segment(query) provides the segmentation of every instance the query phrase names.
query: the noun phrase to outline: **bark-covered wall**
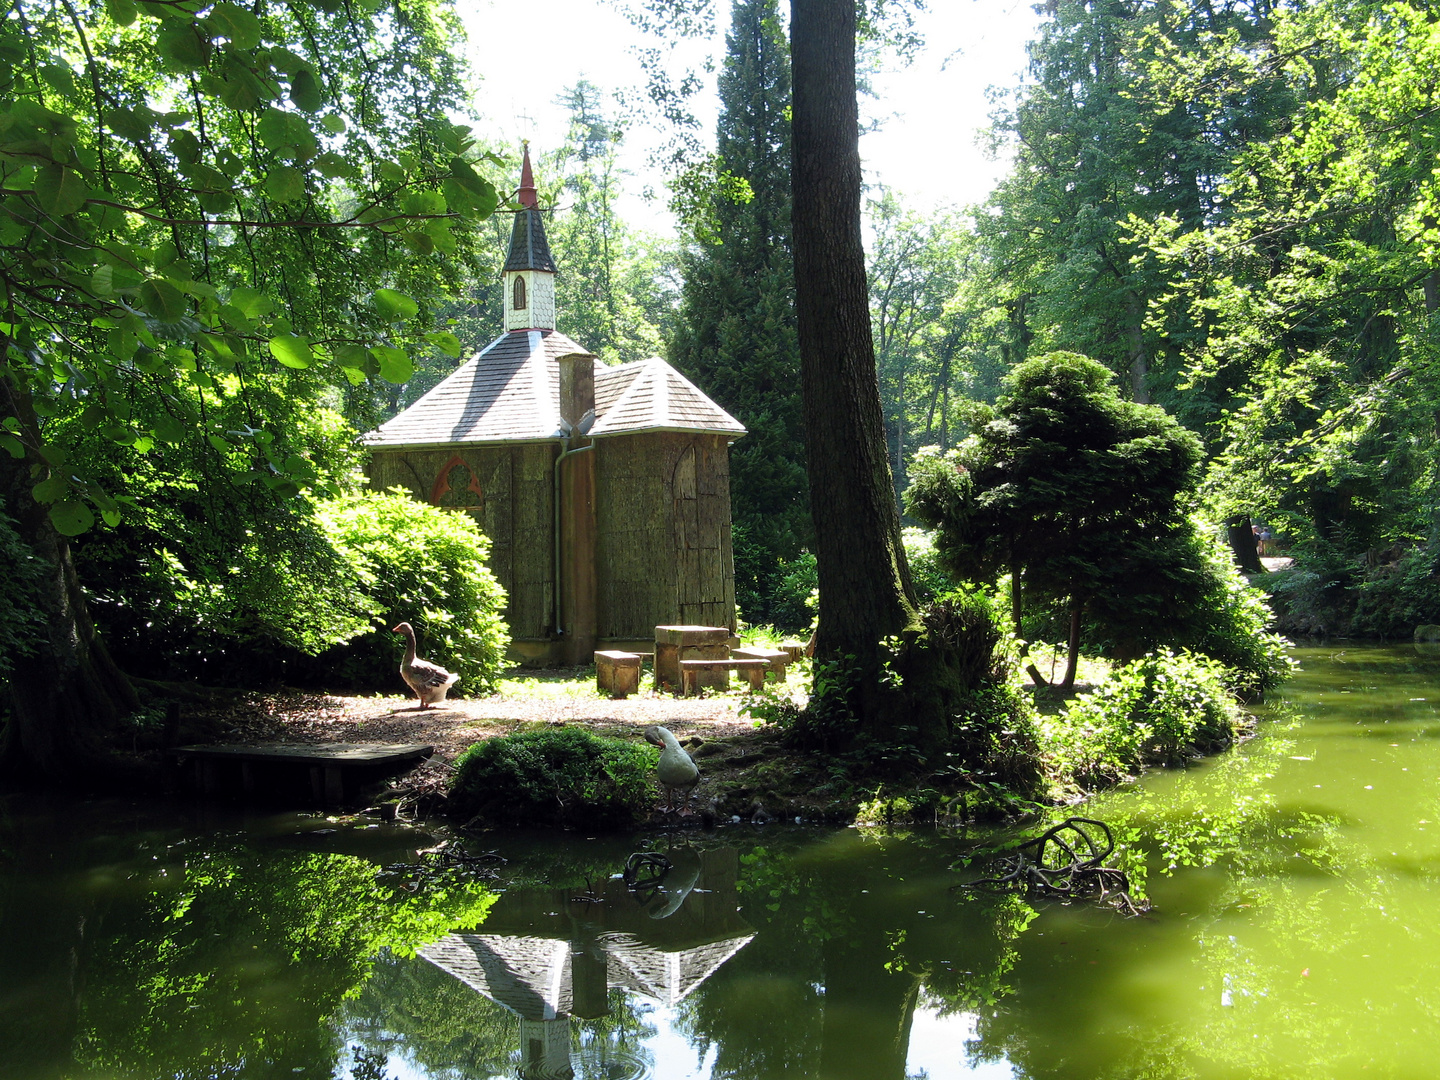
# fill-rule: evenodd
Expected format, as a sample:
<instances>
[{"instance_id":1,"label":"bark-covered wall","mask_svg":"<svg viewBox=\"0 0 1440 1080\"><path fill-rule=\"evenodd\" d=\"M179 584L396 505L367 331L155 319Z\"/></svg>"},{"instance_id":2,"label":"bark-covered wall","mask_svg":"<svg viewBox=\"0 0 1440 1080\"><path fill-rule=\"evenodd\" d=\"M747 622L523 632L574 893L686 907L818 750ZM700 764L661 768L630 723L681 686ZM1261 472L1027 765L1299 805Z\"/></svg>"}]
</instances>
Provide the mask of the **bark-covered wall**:
<instances>
[{"instance_id":1,"label":"bark-covered wall","mask_svg":"<svg viewBox=\"0 0 1440 1080\"><path fill-rule=\"evenodd\" d=\"M489 565L509 594L506 618L514 639L548 638L553 618L553 464L558 445L551 443L526 444L373 452L367 472L373 488L401 487L418 500L473 513L492 545Z\"/></svg>"},{"instance_id":2,"label":"bark-covered wall","mask_svg":"<svg viewBox=\"0 0 1440 1080\"><path fill-rule=\"evenodd\" d=\"M691 624L734 627L734 589L730 526L728 442L725 436L658 433L596 439L596 476L598 636L603 640L652 638L654 626L666 624Z\"/></svg>"}]
</instances>

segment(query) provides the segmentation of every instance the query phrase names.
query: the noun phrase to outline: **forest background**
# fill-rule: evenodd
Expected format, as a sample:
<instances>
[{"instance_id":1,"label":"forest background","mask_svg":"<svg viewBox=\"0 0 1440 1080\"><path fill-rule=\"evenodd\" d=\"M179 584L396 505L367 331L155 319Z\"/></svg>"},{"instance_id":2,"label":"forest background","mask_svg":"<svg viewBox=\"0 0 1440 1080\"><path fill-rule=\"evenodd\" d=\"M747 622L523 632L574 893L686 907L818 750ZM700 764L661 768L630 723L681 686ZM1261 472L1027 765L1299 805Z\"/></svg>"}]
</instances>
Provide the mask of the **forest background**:
<instances>
[{"instance_id":1,"label":"forest background","mask_svg":"<svg viewBox=\"0 0 1440 1080\"><path fill-rule=\"evenodd\" d=\"M352 555L378 536L404 536L395 508L359 510L356 437L415 400L500 329L498 280L516 148L487 143L482 118L466 118L465 77L449 47L459 29L443 5L290 8L266 25L239 6L111 3L93 14L106 50L93 52L72 7L23 4L5 24L0 49L10 90L3 124L6 389L7 514L0 540L17 571L0 588L0 673L25 662L38 622L31 578L34 505L74 552L73 582L124 670L229 681L369 669L353 645L407 597L490 589L419 564L418 541L380 571ZM1435 65L1440 37L1423 7L1345 1L1304 4L1056 3L1043 10L1025 81L997 93L992 137L1013 148L1013 170L983 205L917 214L899 190L871 189L865 202L871 319L896 509L919 448L960 448L1023 362L1062 350L1101 362L1133 402L1160 404L1198 439L1204 467L1193 510L1245 541L1251 521L1269 526L1297 566L1268 585L1290 630L1403 636L1440 619L1435 506L1440 395L1435 360L1440 284ZM649 236L620 217L620 110L583 79L565 89L572 138L536 160L556 253L562 329L610 363L664 354L750 429L732 453L738 595L744 620L804 627L815 577L803 437L791 224L790 71L783 12L763 0L740 0L732 8L714 146L688 122L687 85L657 69L647 97L677 128L669 163L679 239ZM921 590L948 586L926 535L906 534ZM1022 637L1063 639L1066 610L1039 607ZM906 49L904 19L869 25L871 49ZM365 61L352 73L330 67L326 53L354 46ZM89 123L114 137L91 146L76 134ZM159 21L158 51L141 48L141 30ZM488 629L471 648L499 648Z\"/></svg>"}]
</instances>

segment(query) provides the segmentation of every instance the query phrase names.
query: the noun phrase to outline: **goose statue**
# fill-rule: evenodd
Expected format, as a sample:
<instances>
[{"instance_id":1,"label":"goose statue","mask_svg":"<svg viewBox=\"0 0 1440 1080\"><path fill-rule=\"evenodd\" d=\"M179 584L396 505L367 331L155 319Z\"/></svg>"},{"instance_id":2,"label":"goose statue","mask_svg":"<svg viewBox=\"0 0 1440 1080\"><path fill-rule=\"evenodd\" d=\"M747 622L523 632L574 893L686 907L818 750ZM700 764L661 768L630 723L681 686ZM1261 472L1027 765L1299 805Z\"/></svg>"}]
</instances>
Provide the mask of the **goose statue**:
<instances>
[{"instance_id":1,"label":"goose statue","mask_svg":"<svg viewBox=\"0 0 1440 1080\"><path fill-rule=\"evenodd\" d=\"M420 701L419 708L426 709L444 700L450 687L458 681L459 675L448 671L439 665L417 657L416 652L416 638L412 626L407 622L400 622L391 632L404 635L406 643L405 653L400 665L399 671L406 684L416 693Z\"/></svg>"},{"instance_id":2,"label":"goose statue","mask_svg":"<svg viewBox=\"0 0 1440 1080\"><path fill-rule=\"evenodd\" d=\"M662 726L650 726L644 730L644 739L654 745L661 746L662 750L657 767L657 776L666 794L665 812L672 812L675 793L683 790L685 803L699 780L699 768L670 731Z\"/></svg>"}]
</instances>

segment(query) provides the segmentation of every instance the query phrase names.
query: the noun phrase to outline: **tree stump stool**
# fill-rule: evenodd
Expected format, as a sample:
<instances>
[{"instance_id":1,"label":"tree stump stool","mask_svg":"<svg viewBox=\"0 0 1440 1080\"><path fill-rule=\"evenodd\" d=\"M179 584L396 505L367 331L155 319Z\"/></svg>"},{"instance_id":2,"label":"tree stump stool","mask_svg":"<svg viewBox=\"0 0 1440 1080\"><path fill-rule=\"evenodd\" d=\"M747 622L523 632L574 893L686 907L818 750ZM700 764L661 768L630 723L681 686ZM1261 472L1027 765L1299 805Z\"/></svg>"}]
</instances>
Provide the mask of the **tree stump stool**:
<instances>
[{"instance_id":1,"label":"tree stump stool","mask_svg":"<svg viewBox=\"0 0 1440 1080\"><path fill-rule=\"evenodd\" d=\"M616 698L624 698L638 691L641 671L641 654L612 650L594 652L598 689Z\"/></svg>"}]
</instances>

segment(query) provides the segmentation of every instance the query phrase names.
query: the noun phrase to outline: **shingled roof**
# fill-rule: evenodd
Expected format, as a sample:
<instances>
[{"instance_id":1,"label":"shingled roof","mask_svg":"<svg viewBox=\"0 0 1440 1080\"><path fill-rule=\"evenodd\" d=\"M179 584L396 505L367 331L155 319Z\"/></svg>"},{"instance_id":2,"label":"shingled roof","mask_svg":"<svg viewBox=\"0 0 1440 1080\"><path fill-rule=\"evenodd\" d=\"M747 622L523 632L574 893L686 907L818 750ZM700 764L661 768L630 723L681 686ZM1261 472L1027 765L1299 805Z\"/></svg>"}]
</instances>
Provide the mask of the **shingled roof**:
<instances>
[{"instance_id":1,"label":"shingled roof","mask_svg":"<svg viewBox=\"0 0 1440 1080\"><path fill-rule=\"evenodd\" d=\"M646 360L609 368L598 368L595 373L596 421L588 433L593 437L645 431L700 431L741 436L746 429L676 370L658 356Z\"/></svg>"},{"instance_id":2,"label":"shingled roof","mask_svg":"<svg viewBox=\"0 0 1440 1080\"><path fill-rule=\"evenodd\" d=\"M503 271L536 270L556 272L556 265L549 249L540 209L526 208L516 213L512 229L512 236L506 260Z\"/></svg>"},{"instance_id":3,"label":"shingled roof","mask_svg":"<svg viewBox=\"0 0 1440 1080\"><path fill-rule=\"evenodd\" d=\"M479 443L543 441L565 437L559 406L559 357L587 351L558 331L530 329L503 334L399 415L361 438L364 444L378 450ZM601 437L648 431L691 431L739 436L746 429L661 358L657 358L613 367L598 365L595 371L596 418L587 435Z\"/></svg>"}]
</instances>

